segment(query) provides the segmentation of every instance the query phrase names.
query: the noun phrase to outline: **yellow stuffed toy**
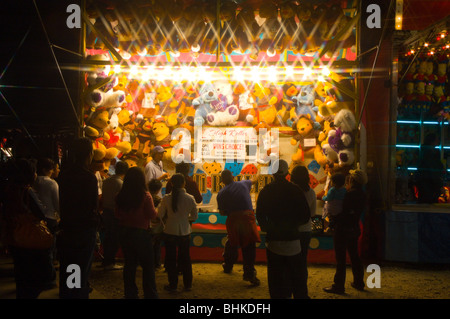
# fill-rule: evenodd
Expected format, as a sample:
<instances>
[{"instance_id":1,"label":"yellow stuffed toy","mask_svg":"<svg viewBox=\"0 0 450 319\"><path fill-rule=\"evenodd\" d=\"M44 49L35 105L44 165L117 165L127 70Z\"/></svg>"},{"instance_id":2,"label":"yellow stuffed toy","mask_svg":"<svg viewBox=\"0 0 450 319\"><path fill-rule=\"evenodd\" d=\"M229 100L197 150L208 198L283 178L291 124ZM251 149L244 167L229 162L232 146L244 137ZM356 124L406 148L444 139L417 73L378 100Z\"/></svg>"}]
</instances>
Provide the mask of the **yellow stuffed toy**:
<instances>
[{"instance_id":1,"label":"yellow stuffed toy","mask_svg":"<svg viewBox=\"0 0 450 319\"><path fill-rule=\"evenodd\" d=\"M172 157L172 148L180 141L172 140L171 133L170 129L166 122L164 118L157 118L153 124L152 130L155 137L154 146L162 146L166 151L164 154L163 160L170 161Z\"/></svg>"},{"instance_id":2,"label":"yellow stuffed toy","mask_svg":"<svg viewBox=\"0 0 450 319\"><path fill-rule=\"evenodd\" d=\"M293 136L290 141L291 145L297 145L298 142L298 148L296 153L292 155L292 162L303 162L306 157L314 157L314 155L320 151L320 146L317 142L318 132L314 128L314 122L311 118L309 114L301 115L298 119L292 126L292 128L295 132Z\"/></svg>"},{"instance_id":3,"label":"yellow stuffed toy","mask_svg":"<svg viewBox=\"0 0 450 319\"><path fill-rule=\"evenodd\" d=\"M279 99L272 91L269 86L264 86L259 83L255 83L253 87L252 93L255 99L257 107L255 111L256 111L256 115L253 124L255 125L260 122L264 122L271 126L274 123L277 117L277 110L276 105L279 101Z\"/></svg>"},{"instance_id":4,"label":"yellow stuffed toy","mask_svg":"<svg viewBox=\"0 0 450 319\"><path fill-rule=\"evenodd\" d=\"M158 115L163 116L168 126L172 127L178 124L179 100L175 99L170 86L161 85L156 89L157 95L157 99L159 106Z\"/></svg>"},{"instance_id":5,"label":"yellow stuffed toy","mask_svg":"<svg viewBox=\"0 0 450 319\"><path fill-rule=\"evenodd\" d=\"M107 141L111 138L108 133L104 131L110 123L109 118L109 112L105 109L101 110L97 110L89 115L85 123L86 125L84 129L85 136L90 138L93 140L97 140L99 139Z\"/></svg>"},{"instance_id":6,"label":"yellow stuffed toy","mask_svg":"<svg viewBox=\"0 0 450 319\"><path fill-rule=\"evenodd\" d=\"M315 87L315 91L318 97L314 102L315 106L318 107L318 116L317 121L320 122L325 118L334 115L342 109L342 105L337 103L333 97L328 94L329 90L333 87L327 83L319 81Z\"/></svg>"}]
</instances>

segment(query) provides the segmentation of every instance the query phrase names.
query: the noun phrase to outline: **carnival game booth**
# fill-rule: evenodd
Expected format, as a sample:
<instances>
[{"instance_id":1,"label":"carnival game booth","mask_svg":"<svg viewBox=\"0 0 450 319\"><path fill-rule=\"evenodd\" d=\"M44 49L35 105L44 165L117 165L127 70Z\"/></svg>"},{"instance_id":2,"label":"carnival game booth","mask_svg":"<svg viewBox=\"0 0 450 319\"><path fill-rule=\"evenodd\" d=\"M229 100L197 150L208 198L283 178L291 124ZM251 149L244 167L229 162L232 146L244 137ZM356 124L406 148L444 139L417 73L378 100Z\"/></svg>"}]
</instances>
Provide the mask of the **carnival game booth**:
<instances>
[{"instance_id":1,"label":"carnival game booth","mask_svg":"<svg viewBox=\"0 0 450 319\"><path fill-rule=\"evenodd\" d=\"M392 93L399 98L394 104L392 118L394 124L392 142L395 146L393 150L391 166L393 172L392 189L391 208L386 214L386 239L385 256L387 260L425 263L450 263L450 199L449 195L450 185L450 105L448 75L449 77L450 37L450 17L447 17L422 30L414 32L407 31L397 32L395 45L393 70L398 74L398 87ZM421 199L420 181L421 171L429 166L428 176L436 176L431 185L441 185L440 191L433 201L424 203ZM435 159L424 160L427 146L435 149ZM427 145L427 136L436 136L435 144ZM447 2L447 13L450 8Z\"/></svg>"},{"instance_id":2,"label":"carnival game booth","mask_svg":"<svg viewBox=\"0 0 450 319\"><path fill-rule=\"evenodd\" d=\"M346 172L357 164L357 128L358 106L356 102L357 68L356 62L359 13L357 1L276 1L170 1L89 1L84 11L85 57L83 64L86 70L83 96L85 125L84 134L92 139L95 149L96 169L104 174L111 172L111 162L125 160L132 166L143 166L151 160L151 149L158 144L165 148L164 169L173 174L175 164L182 161L191 163L190 174L197 183L203 196L198 220L193 224L192 260L221 260L224 243L226 239L225 217L218 214L216 196L221 187L220 174L223 169L231 170L237 180L249 179L258 173L259 179L251 193L254 204L262 187L271 181L270 166L277 157L287 160L291 167L304 164L310 172L311 186L317 194L317 216L314 220L315 235L311 242L311 262L332 262L334 258L332 238L323 233L322 197L327 190L327 178L332 169ZM258 261L265 261L264 232L257 254Z\"/></svg>"}]
</instances>

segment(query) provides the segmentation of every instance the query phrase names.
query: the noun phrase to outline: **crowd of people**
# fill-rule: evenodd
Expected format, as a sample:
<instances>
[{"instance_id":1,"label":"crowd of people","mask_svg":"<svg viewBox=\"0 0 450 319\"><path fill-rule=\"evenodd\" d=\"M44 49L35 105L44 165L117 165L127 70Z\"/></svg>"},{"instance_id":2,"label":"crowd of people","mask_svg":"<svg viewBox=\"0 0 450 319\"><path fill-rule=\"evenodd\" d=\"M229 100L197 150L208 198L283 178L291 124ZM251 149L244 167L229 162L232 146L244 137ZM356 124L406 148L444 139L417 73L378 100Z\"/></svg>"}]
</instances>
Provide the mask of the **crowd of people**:
<instances>
[{"instance_id":1,"label":"crowd of people","mask_svg":"<svg viewBox=\"0 0 450 319\"><path fill-rule=\"evenodd\" d=\"M90 291L89 278L100 231L103 250L102 266L107 270L123 270L124 294L125 299L136 299L140 295L136 283L137 267L141 265L143 296L147 299L158 299L155 270L164 266L169 283L163 288L170 292L178 291L180 273L184 290L192 290L193 276L190 248L191 225L198 217L198 204L203 201L197 183L189 175L190 163L177 163L175 173L171 176L164 170L162 159L165 149L158 147L153 148L152 159L144 168L130 167L123 161L117 161L114 166L115 173L100 182L90 167L94 152L92 142L84 137L73 140L67 163L60 172L58 164L48 158L38 160L16 159L9 162L6 168L7 176L1 203L2 234L14 261L17 298L37 298L43 290L58 286L60 299L88 299ZM243 260L243 280L254 286L261 285L255 269L256 246L261 240L259 229L265 233L267 261L267 280L270 297L274 299L297 298L308 298L308 284L307 255L312 232L311 219L316 215L316 194L309 184L309 174L306 167L297 165L289 173L289 164L282 159L272 163L273 181L261 189L254 207L250 190L259 178L237 181L230 170L224 169L221 174L222 187L217 196L217 206L220 214L226 216L227 239L223 253L223 271L231 274L241 248ZM332 286L324 289L328 293L344 293L346 252L350 255L353 274L353 288L364 289L363 270L357 247L360 233L359 219L366 206L365 187L367 176L362 170L351 170L348 176L337 174L330 177L331 185L326 200L324 216L330 219L329 226L333 233L336 258L336 272ZM53 244L45 249L19 247L14 237L17 215L30 214L38 221L44 221L53 239ZM80 277L76 281L68 269L77 264ZM115 259L120 248L123 255L123 267ZM59 262L60 269L59 284L57 286L55 266ZM164 260L160 260L162 243L165 249ZM164 196L162 192L163 181L166 185Z\"/></svg>"}]
</instances>

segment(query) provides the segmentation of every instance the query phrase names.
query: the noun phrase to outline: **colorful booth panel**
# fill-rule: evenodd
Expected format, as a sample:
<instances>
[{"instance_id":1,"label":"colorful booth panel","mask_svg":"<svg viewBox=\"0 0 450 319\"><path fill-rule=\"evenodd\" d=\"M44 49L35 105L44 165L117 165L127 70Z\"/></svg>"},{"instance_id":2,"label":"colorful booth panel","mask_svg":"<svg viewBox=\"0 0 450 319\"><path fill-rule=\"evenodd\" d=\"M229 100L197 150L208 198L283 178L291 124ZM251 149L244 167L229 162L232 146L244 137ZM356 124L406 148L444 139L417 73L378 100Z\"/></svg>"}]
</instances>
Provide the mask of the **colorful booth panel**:
<instances>
[{"instance_id":1,"label":"colorful booth panel","mask_svg":"<svg viewBox=\"0 0 450 319\"><path fill-rule=\"evenodd\" d=\"M226 216L223 216L218 213L199 213L198 219L192 226L193 231L191 237L191 258L195 261L222 261L223 249L225 245L227 236L225 223L226 221ZM311 239L308 254L308 261L312 263L334 263L335 259L333 241L332 237L328 236L314 235ZM256 258L256 262L266 262L265 239L265 232L260 232L262 242L257 245ZM242 261L241 256L239 260Z\"/></svg>"}]
</instances>

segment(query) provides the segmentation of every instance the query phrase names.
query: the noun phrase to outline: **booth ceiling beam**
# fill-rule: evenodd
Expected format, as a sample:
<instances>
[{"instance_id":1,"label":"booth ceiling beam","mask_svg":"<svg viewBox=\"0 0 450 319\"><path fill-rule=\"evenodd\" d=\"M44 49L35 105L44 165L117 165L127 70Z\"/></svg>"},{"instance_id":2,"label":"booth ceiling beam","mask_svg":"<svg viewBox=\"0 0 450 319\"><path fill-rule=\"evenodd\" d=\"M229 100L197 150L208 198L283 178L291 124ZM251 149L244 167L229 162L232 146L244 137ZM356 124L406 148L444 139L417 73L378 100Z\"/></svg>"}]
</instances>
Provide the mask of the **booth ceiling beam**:
<instances>
[{"instance_id":1,"label":"booth ceiling beam","mask_svg":"<svg viewBox=\"0 0 450 319\"><path fill-rule=\"evenodd\" d=\"M401 43L401 46L406 47L414 46L418 43L427 41L431 35L437 34L443 30L447 30L450 29L450 15L443 19L442 19L431 26L425 29L414 35L409 37Z\"/></svg>"},{"instance_id":2,"label":"booth ceiling beam","mask_svg":"<svg viewBox=\"0 0 450 319\"><path fill-rule=\"evenodd\" d=\"M82 16L83 20L86 24L102 41L115 58L116 58L118 63L122 62L123 58L120 54L106 38L102 33L98 31L92 23L91 23L84 10L83 9Z\"/></svg>"},{"instance_id":3,"label":"booth ceiling beam","mask_svg":"<svg viewBox=\"0 0 450 319\"><path fill-rule=\"evenodd\" d=\"M326 43L326 44L319 54L319 57L322 58L329 50L329 49L334 47L335 45L339 40L338 39L340 38L351 29L358 23L360 17L360 13L358 12L345 26L339 33L337 33L335 37Z\"/></svg>"}]
</instances>

